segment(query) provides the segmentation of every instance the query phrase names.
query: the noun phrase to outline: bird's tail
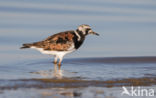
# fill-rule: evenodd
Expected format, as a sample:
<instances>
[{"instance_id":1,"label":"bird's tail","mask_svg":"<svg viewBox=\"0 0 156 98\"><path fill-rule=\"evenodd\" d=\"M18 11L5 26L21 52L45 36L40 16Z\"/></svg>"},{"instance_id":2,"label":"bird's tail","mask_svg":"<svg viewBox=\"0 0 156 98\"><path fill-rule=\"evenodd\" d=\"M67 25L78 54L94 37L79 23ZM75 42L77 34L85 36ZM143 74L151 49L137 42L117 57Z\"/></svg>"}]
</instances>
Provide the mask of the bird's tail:
<instances>
[{"instance_id":1,"label":"bird's tail","mask_svg":"<svg viewBox=\"0 0 156 98\"><path fill-rule=\"evenodd\" d=\"M30 47L34 45L32 44L23 44L23 45L20 49L30 48Z\"/></svg>"}]
</instances>

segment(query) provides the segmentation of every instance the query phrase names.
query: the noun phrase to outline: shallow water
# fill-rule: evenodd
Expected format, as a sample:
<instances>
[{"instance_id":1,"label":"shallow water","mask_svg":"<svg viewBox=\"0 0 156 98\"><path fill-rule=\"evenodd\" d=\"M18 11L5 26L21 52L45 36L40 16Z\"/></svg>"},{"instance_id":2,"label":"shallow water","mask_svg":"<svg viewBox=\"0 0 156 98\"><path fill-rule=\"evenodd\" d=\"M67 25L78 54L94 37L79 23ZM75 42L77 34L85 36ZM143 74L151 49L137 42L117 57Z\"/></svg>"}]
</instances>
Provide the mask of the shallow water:
<instances>
[{"instance_id":1,"label":"shallow water","mask_svg":"<svg viewBox=\"0 0 156 98\"><path fill-rule=\"evenodd\" d=\"M53 60L42 59L25 61L25 62L14 63L6 65L1 65L0 68L0 79L22 79L41 78L54 78L56 73L61 73L59 74L63 76L62 77L72 78L73 77L78 77L89 80L108 80L113 79L132 78L138 78L148 76L155 76L156 74L156 57L118 57L110 58L112 57L108 58L84 58L66 59L64 60L60 72L57 72L57 65L53 64L52 61Z\"/></svg>"},{"instance_id":2,"label":"shallow water","mask_svg":"<svg viewBox=\"0 0 156 98\"><path fill-rule=\"evenodd\" d=\"M121 96L122 88L118 87L110 88L94 87L89 87L85 88L81 87L83 88L58 88L42 89L36 89L32 88L28 89L9 90L7 90L3 92L2 91L2 95L1 93L2 98L10 98L8 97L12 96L12 98L18 98L16 97L25 98L155 98L155 96L151 97L153 96L147 97L149 96L140 96L142 97L135 96L131 97L133 96L126 96L128 95ZM148 89L155 88L155 86L151 87L143 87L141 88Z\"/></svg>"},{"instance_id":3,"label":"shallow water","mask_svg":"<svg viewBox=\"0 0 156 98\"><path fill-rule=\"evenodd\" d=\"M84 98L88 97L92 98L97 97L102 98L102 97L125 98L130 98L127 96L121 96L122 88L119 86L126 86L128 82L117 82L116 80L128 79L139 78L149 77L154 79L156 76L156 57L114 57L114 58L111 57L107 58L85 58L65 59L64 61L61 70L57 70L57 65L53 64L51 60L43 59L29 60L22 62L14 63L6 65L0 65L0 98L11 98L9 97L16 98L18 97L23 98L31 97L36 98L49 98L54 97L63 98L65 97L70 98L77 97ZM115 82L112 84L106 81L108 80L114 81ZM150 82L146 85L151 85L150 80L146 80ZM155 88L155 86L148 86L150 88ZM137 80L137 82L141 82L143 80ZM114 88L106 88L110 86ZM145 84L139 84L140 86ZM29 93L29 95L26 94Z\"/></svg>"}]
</instances>

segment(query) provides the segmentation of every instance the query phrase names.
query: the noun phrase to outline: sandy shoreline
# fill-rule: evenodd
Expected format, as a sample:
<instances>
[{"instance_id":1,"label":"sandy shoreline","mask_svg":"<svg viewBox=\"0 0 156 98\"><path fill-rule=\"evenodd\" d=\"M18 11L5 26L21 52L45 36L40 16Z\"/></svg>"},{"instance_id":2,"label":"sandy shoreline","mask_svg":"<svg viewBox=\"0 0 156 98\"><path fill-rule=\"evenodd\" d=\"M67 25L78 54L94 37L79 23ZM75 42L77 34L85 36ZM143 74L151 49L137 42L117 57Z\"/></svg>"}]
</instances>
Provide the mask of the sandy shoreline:
<instances>
[{"instance_id":1,"label":"sandy shoreline","mask_svg":"<svg viewBox=\"0 0 156 98\"><path fill-rule=\"evenodd\" d=\"M91 86L96 87L113 87L130 86L147 86L156 85L156 77L145 77L141 78L133 78L113 80L102 81L98 80L89 80L73 79L69 78L57 79L27 79L11 80L0 80L1 84L2 82L4 82L3 86L2 84L0 86L0 90L11 89L28 88L51 88L55 87L60 88L70 88L87 87Z\"/></svg>"}]
</instances>

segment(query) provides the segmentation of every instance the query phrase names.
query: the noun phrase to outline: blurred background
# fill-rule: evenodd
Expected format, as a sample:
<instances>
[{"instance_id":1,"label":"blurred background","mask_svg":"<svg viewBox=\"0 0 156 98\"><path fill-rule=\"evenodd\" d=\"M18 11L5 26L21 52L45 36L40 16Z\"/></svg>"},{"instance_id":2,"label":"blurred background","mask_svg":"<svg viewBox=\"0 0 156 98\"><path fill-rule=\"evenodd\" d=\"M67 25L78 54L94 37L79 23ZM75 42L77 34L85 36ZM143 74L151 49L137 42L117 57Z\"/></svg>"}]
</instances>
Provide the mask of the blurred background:
<instances>
[{"instance_id":1,"label":"blurred background","mask_svg":"<svg viewBox=\"0 0 156 98\"><path fill-rule=\"evenodd\" d=\"M83 46L77 51L67 56L70 57L103 57L134 56L155 56L156 54L156 7L156 0L73 0L12 0L0 0L0 54L1 64L8 62L12 62L16 60L38 58L49 58L48 56L42 55L38 52L33 50L19 50L19 47L24 43L39 41L44 39L52 34L57 33L61 31L72 30L76 29L78 25L85 24L89 24L93 29L95 31L99 33L101 37L93 36L88 36Z\"/></svg>"}]
</instances>

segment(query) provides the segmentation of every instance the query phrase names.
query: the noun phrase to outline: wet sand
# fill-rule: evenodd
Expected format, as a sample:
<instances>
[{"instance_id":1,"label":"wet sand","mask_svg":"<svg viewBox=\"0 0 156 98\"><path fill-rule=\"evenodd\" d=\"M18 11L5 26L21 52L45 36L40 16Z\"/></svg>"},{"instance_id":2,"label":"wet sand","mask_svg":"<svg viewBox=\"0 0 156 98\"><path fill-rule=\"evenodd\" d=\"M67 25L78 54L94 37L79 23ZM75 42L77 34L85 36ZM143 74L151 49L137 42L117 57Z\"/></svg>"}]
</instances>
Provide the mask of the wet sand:
<instances>
[{"instance_id":1,"label":"wet sand","mask_svg":"<svg viewBox=\"0 0 156 98\"><path fill-rule=\"evenodd\" d=\"M0 90L12 89L27 88L37 88L41 89L42 88L70 88L87 87L91 86L96 87L113 87L130 86L149 86L156 85L156 77L146 77L142 78L133 78L117 80L109 80L105 81L95 80L91 80L75 79L68 78L58 79L29 79L13 80L0 80L1 85L0 86ZM3 83L5 84L2 84Z\"/></svg>"}]
</instances>

